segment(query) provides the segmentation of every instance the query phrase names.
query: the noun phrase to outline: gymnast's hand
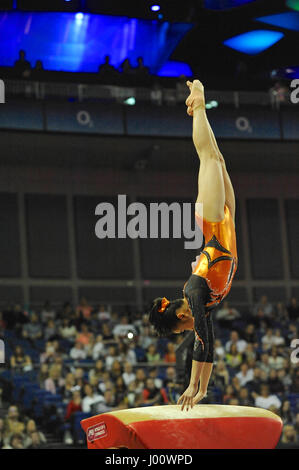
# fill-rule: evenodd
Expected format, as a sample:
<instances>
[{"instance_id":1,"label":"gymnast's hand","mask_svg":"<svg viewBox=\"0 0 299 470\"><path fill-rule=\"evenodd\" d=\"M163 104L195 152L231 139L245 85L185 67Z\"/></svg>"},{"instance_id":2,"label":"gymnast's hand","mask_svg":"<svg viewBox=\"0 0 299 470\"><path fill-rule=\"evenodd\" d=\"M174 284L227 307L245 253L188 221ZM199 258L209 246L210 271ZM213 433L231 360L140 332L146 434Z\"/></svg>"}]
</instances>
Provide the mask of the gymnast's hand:
<instances>
[{"instance_id":1,"label":"gymnast's hand","mask_svg":"<svg viewBox=\"0 0 299 470\"><path fill-rule=\"evenodd\" d=\"M193 109L200 105L205 105L204 92L204 87L202 83L198 80L194 80L193 82L187 81L186 83L189 88L190 92L190 94L186 100L187 112L188 115L193 116Z\"/></svg>"},{"instance_id":2,"label":"gymnast's hand","mask_svg":"<svg viewBox=\"0 0 299 470\"><path fill-rule=\"evenodd\" d=\"M196 404L197 403L207 396L207 391L205 391L199 390L198 392L193 399L193 404Z\"/></svg>"},{"instance_id":3,"label":"gymnast's hand","mask_svg":"<svg viewBox=\"0 0 299 470\"><path fill-rule=\"evenodd\" d=\"M189 384L188 388L185 391L179 398L177 402L177 404L182 404L181 410L183 411L185 406L187 411L189 410L189 406L190 406L192 410L193 406L193 398L196 394L197 392L198 386L190 384Z\"/></svg>"}]
</instances>

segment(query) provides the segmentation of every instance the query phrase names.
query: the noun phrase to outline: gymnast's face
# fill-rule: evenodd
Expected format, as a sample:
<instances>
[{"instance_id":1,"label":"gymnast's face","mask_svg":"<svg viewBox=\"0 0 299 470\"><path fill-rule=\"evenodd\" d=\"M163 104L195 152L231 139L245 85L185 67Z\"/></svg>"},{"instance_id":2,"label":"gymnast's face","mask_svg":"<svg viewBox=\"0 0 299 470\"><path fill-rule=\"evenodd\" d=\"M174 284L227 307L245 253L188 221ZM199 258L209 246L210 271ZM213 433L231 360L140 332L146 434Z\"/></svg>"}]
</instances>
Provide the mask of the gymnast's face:
<instances>
[{"instance_id":1,"label":"gymnast's face","mask_svg":"<svg viewBox=\"0 0 299 470\"><path fill-rule=\"evenodd\" d=\"M193 330L194 326L194 318L193 318L191 310L187 301L185 297L183 300L183 304L180 308L176 310L176 313L178 320L177 324L173 332L177 334L182 333L186 330Z\"/></svg>"}]
</instances>

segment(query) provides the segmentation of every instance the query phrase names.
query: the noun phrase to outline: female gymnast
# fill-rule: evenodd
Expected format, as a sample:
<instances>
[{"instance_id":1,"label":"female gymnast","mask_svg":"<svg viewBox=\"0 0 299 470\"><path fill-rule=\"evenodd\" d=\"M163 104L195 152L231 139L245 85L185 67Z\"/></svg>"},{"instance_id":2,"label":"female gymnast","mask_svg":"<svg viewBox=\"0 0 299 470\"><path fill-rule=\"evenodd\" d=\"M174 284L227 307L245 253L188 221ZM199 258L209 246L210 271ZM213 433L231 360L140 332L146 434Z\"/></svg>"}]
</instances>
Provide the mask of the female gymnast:
<instances>
[{"instance_id":1,"label":"female gymnast","mask_svg":"<svg viewBox=\"0 0 299 470\"><path fill-rule=\"evenodd\" d=\"M226 296L230 290L233 278L237 268L237 257L236 238L234 221L235 215L235 201L234 192L230 178L227 172L224 159L219 149L206 115L204 88L199 79L192 82L187 81L190 93L186 101L188 115L193 116L193 142L200 160L200 167L198 177L198 190L197 203L202 203L203 211L201 220L199 214L195 212L196 221L202 228L204 239L203 247L200 254L192 264L192 274L184 286L183 293L183 298L170 301L165 298L158 298L153 301L149 315L149 320L159 335L168 335L172 333L181 333L187 330L194 330L195 334L190 382L188 387L178 400L182 410L185 406L187 410L206 396L207 389L213 366L214 335L211 312Z\"/></svg>"}]
</instances>

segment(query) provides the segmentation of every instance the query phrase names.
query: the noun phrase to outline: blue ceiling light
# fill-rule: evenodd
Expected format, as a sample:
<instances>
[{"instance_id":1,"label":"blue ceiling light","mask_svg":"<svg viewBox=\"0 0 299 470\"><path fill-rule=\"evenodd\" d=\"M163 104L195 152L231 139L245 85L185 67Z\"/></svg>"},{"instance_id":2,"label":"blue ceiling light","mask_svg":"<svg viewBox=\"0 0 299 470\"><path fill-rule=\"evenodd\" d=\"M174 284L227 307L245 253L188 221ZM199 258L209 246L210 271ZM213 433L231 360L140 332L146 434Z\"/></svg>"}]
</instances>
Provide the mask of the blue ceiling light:
<instances>
[{"instance_id":1,"label":"blue ceiling light","mask_svg":"<svg viewBox=\"0 0 299 470\"><path fill-rule=\"evenodd\" d=\"M158 5L152 5L151 8L152 11L156 12L160 10L160 6Z\"/></svg>"},{"instance_id":2,"label":"blue ceiling light","mask_svg":"<svg viewBox=\"0 0 299 470\"><path fill-rule=\"evenodd\" d=\"M159 76L170 77L178 77L182 75L184 75L187 77L192 77L193 73L191 68L187 63L175 61L167 61L161 68L158 73L157 75Z\"/></svg>"},{"instance_id":3,"label":"blue ceiling light","mask_svg":"<svg viewBox=\"0 0 299 470\"><path fill-rule=\"evenodd\" d=\"M84 14L81 12L77 12L79 13L76 13L75 17L76 21L82 21L84 17Z\"/></svg>"},{"instance_id":4,"label":"blue ceiling light","mask_svg":"<svg viewBox=\"0 0 299 470\"><path fill-rule=\"evenodd\" d=\"M261 30L256 30L241 34L224 41L223 44L233 49L246 54L251 55L255 55L260 53L264 51L269 48L283 38L284 34L280 32L275 31Z\"/></svg>"},{"instance_id":5,"label":"blue ceiling light","mask_svg":"<svg viewBox=\"0 0 299 470\"><path fill-rule=\"evenodd\" d=\"M296 31L299 31L299 12L288 12L271 15L269 15L257 18L255 19L258 21L278 27Z\"/></svg>"},{"instance_id":6,"label":"blue ceiling light","mask_svg":"<svg viewBox=\"0 0 299 470\"><path fill-rule=\"evenodd\" d=\"M212 10L224 10L242 6L246 4L251 3L257 0L205 0L204 4L205 8Z\"/></svg>"}]
</instances>

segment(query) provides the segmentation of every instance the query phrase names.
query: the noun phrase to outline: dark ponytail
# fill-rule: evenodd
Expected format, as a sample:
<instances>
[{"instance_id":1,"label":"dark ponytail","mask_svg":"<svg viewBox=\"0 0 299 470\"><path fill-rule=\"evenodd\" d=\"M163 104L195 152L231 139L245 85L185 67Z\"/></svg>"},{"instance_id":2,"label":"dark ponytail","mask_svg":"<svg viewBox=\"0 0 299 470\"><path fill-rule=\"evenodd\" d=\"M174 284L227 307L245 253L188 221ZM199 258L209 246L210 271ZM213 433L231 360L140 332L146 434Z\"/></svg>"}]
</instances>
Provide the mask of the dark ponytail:
<instances>
[{"instance_id":1,"label":"dark ponytail","mask_svg":"<svg viewBox=\"0 0 299 470\"><path fill-rule=\"evenodd\" d=\"M161 309L162 303L162 298L155 298L152 304L149 311L149 322L153 325L155 330L159 336L167 336L171 334L176 327L179 320L176 314L176 310L180 308L183 304L183 299L178 299L171 301L163 312L159 312L159 309Z\"/></svg>"}]
</instances>

